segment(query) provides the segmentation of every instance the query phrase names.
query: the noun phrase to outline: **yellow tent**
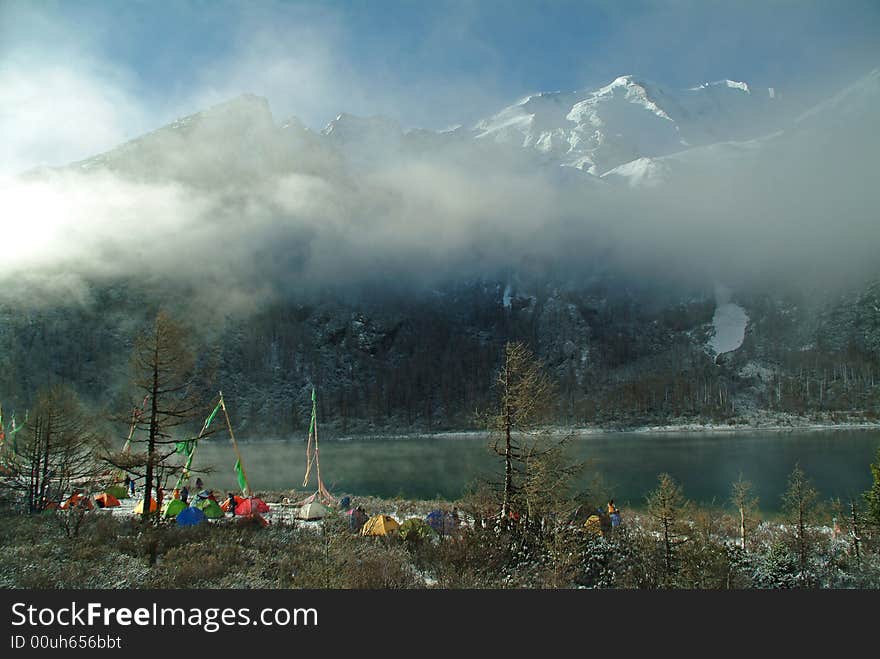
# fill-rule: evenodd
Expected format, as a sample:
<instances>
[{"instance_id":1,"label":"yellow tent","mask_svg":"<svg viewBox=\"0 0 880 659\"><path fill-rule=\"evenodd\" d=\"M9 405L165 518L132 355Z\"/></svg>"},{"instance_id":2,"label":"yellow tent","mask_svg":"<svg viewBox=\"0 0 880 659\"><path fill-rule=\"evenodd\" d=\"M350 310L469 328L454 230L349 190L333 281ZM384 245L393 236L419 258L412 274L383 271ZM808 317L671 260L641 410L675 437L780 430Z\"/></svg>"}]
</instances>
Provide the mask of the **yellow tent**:
<instances>
[{"instance_id":1,"label":"yellow tent","mask_svg":"<svg viewBox=\"0 0 880 659\"><path fill-rule=\"evenodd\" d=\"M600 518L597 514L593 514L589 516L584 524L584 527L587 531L597 535L603 535L602 523Z\"/></svg>"},{"instance_id":2,"label":"yellow tent","mask_svg":"<svg viewBox=\"0 0 880 659\"><path fill-rule=\"evenodd\" d=\"M396 534L398 532L400 525L395 519L387 515L379 514L368 519L361 530L361 535L366 536L388 536Z\"/></svg>"},{"instance_id":3,"label":"yellow tent","mask_svg":"<svg viewBox=\"0 0 880 659\"><path fill-rule=\"evenodd\" d=\"M141 500L134 509L134 514L143 514L144 510L144 502L145 501ZM150 503L150 512L155 512L157 509L157 504L155 498L151 498Z\"/></svg>"}]
</instances>

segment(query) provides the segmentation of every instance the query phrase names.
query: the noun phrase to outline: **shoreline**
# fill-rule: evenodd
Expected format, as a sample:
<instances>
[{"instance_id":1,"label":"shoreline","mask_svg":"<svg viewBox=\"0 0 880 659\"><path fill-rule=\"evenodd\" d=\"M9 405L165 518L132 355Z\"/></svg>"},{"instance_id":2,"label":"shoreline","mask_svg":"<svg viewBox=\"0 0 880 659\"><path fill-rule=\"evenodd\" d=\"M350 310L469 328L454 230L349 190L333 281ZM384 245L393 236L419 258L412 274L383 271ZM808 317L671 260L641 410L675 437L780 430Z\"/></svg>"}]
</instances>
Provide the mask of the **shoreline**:
<instances>
[{"instance_id":1,"label":"shoreline","mask_svg":"<svg viewBox=\"0 0 880 659\"><path fill-rule=\"evenodd\" d=\"M652 434L679 433L683 434L746 433L767 432L778 433L802 431L823 431L880 430L880 422L809 422L793 421L789 423L766 423L711 424L689 423L658 425L645 425L628 427L589 426L567 427L550 427L545 430L555 434L563 434L570 433L575 436L630 434ZM419 439L476 439L488 436L488 430L464 430L426 431L352 434L338 437L324 437L322 441L336 442L384 440L389 441L409 441ZM245 443L276 442L305 442L305 438L245 438L238 441Z\"/></svg>"}]
</instances>

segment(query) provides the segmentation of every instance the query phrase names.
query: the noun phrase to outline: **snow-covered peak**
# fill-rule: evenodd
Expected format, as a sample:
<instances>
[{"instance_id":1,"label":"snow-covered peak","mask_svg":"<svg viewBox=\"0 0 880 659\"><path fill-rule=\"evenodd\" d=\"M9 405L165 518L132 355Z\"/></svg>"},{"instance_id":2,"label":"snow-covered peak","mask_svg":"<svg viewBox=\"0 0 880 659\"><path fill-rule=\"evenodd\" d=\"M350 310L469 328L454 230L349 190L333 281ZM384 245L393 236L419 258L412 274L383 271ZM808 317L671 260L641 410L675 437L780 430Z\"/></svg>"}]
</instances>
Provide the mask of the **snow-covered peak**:
<instances>
[{"instance_id":1,"label":"snow-covered peak","mask_svg":"<svg viewBox=\"0 0 880 659\"><path fill-rule=\"evenodd\" d=\"M669 116L650 96L647 84L637 81L631 74L617 78L609 84L591 93L587 98L573 106L568 118L573 121L580 121L584 112L588 113L588 118L593 120L592 112L601 102L611 102L611 98L618 94L622 94L624 100L628 103L641 107L663 119L671 121Z\"/></svg>"},{"instance_id":2,"label":"snow-covered peak","mask_svg":"<svg viewBox=\"0 0 880 659\"><path fill-rule=\"evenodd\" d=\"M769 97L753 96L746 82L724 79L681 90L669 89L628 74L595 89L570 92L545 92L529 95L494 115L477 123L474 128L476 137L533 149L558 164L583 169L597 176L636 159L663 156L696 145L757 136L765 131L762 127L749 134L751 120L761 114L770 101Z\"/></svg>"},{"instance_id":3,"label":"snow-covered peak","mask_svg":"<svg viewBox=\"0 0 880 659\"><path fill-rule=\"evenodd\" d=\"M620 76L607 86L607 88L611 88L617 86L626 86L630 84L634 81L634 77L631 73L626 75Z\"/></svg>"},{"instance_id":4,"label":"snow-covered peak","mask_svg":"<svg viewBox=\"0 0 880 659\"><path fill-rule=\"evenodd\" d=\"M688 91L697 91L711 87L725 87L731 89L737 89L748 94L752 93L747 83L743 82L735 81L727 79L717 81L704 83L695 87L691 87Z\"/></svg>"},{"instance_id":5,"label":"snow-covered peak","mask_svg":"<svg viewBox=\"0 0 880 659\"><path fill-rule=\"evenodd\" d=\"M359 140L368 135L389 137L399 139L403 132L401 126L395 121L387 117L379 116L362 117L346 113L341 113L320 132L336 141Z\"/></svg>"},{"instance_id":6,"label":"snow-covered peak","mask_svg":"<svg viewBox=\"0 0 880 659\"><path fill-rule=\"evenodd\" d=\"M160 131L175 130L184 130L207 124L222 124L226 126L238 126L245 127L249 125L272 126L274 122L267 98L252 94L243 94L227 101L212 106L207 109L178 119L160 129Z\"/></svg>"}]
</instances>

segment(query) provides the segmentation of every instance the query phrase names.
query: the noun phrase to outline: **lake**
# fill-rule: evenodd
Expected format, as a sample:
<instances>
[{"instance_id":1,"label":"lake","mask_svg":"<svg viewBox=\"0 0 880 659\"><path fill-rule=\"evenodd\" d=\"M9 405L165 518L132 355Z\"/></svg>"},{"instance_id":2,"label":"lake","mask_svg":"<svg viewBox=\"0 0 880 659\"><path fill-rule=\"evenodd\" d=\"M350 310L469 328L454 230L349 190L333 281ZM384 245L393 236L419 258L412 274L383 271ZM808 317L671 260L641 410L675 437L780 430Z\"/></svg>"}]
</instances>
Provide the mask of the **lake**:
<instances>
[{"instance_id":1,"label":"lake","mask_svg":"<svg viewBox=\"0 0 880 659\"><path fill-rule=\"evenodd\" d=\"M732 484L740 475L751 481L764 511L778 511L789 473L798 463L825 499L861 494L872 482L869 466L880 446L880 430L852 430L812 430L781 432L655 433L609 433L582 435L571 441L570 450L577 460L593 460L579 485L587 488L599 474L604 484L603 489L621 505L643 505L646 494L656 486L658 473L666 471L681 483L688 499L727 505ZM457 499L476 478L500 479L502 460L488 451L486 436L474 434L385 439L322 440L320 447L322 478L333 493L388 497ZM303 441L267 441L239 442L249 482L254 490L314 489L314 474L308 488L302 488L307 448ZM232 469L235 459L230 441L219 436L199 444L193 467L215 466L215 472L203 477L207 487L226 491L236 487Z\"/></svg>"}]
</instances>

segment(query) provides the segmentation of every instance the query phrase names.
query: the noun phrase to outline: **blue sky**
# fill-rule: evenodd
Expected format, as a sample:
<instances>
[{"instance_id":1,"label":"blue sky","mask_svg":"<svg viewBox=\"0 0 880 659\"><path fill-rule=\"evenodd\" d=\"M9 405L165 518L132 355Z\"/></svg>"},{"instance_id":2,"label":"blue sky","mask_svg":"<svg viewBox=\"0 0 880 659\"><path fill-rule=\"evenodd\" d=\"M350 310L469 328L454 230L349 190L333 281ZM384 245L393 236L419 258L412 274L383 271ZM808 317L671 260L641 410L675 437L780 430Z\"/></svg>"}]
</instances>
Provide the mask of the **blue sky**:
<instances>
[{"instance_id":1,"label":"blue sky","mask_svg":"<svg viewBox=\"0 0 880 659\"><path fill-rule=\"evenodd\" d=\"M0 0L0 139L13 146L0 172L87 156L180 116L243 92L267 96L277 120L295 114L312 128L320 128L340 112L391 115L409 126L440 128L457 123L469 124L532 91L597 87L626 72L681 88L720 78L744 80L755 86L773 86L795 97L818 98L880 64L880 4L874 0L778 0L774 1L646 0L533 2L485 0L366 0L350 2L80 0L75 2Z\"/></svg>"}]
</instances>

